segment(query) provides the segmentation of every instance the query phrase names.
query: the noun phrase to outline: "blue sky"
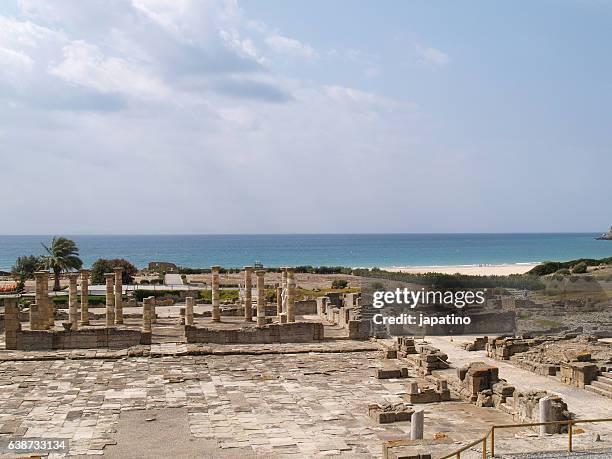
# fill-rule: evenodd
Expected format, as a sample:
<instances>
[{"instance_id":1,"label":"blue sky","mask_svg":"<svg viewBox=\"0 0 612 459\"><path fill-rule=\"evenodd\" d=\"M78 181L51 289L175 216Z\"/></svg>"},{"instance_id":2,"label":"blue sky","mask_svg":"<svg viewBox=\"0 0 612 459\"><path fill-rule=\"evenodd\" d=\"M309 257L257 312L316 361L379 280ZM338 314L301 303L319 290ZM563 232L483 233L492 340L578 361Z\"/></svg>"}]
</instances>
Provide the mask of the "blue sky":
<instances>
[{"instance_id":1,"label":"blue sky","mask_svg":"<svg viewBox=\"0 0 612 459\"><path fill-rule=\"evenodd\" d=\"M25 0L0 4L0 181L4 190L19 190L3 207L8 218L0 220L0 234L65 233L220 233L604 231L612 222L609 200L612 93L612 2L599 1L475 2L225 1L153 0L63 1Z\"/></svg>"}]
</instances>

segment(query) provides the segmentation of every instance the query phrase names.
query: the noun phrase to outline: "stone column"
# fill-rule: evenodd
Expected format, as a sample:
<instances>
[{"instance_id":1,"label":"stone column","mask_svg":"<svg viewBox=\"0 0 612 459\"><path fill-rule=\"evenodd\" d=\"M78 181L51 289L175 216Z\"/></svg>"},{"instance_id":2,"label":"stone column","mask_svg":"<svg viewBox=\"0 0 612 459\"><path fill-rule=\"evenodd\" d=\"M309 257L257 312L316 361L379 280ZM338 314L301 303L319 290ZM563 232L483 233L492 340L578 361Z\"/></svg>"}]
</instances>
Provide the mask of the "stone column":
<instances>
[{"instance_id":1,"label":"stone column","mask_svg":"<svg viewBox=\"0 0 612 459\"><path fill-rule=\"evenodd\" d=\"M152 331L151 325L152 321L152 305L155 297L151 296L143 299L143 322L142 333L151 333Z\"/></svg>"},{"instance_id":2,"label":"stone column","mask_svg":"<svg viewBox=\"0 0 612 459\"><path fill-rule=\"evenodd\" d=\"M153 324L157 323L156 306L156 297L153 296L151 302L151 323Z\"/></svg>"},{"instance_id":3,"label":"stone column","mask_svg":"<svg viewBox=\"0 0 612 459\"><path fill-rule=\"evenodd\" d=\"M52 302L49 300L48 289L49 271L39 271L34 273L35 281L35 302L37 305L37 309L35 318L36 330L49 329L54 325L54 318Z\"/></svg>"},{"instance_id":4,"label":"stone column","mask_svg":"<svg viewBox=\"0 0 612 459\"><path fill-rule=\"evenodd\" d=\"M282 297L282 310L281 312L287 313L287 267L281 267L281 287L283 292Z\"/></svg>"},{"instance_id":5,"label":"stone column","mask_svg":"<svg viewBox=\"0 0 612 459\"><path fill-rule=\"evenodd\" d=\"M123 324L123 309L122 291L123 293L122 284L122 277L123 267L115 267L113 269L115 277L114 293L115 305L115 324Z\"/></svg>"},{"instance_id":6,"label":"stone column","mask_svg":"<svg viewBox=\"0 0 612 459\"><path fill-rule=\"evenodd\" d=\"M412 413L411 418L411 429L410 440L419 440L423 439L424 429L424 410L420 409Z\"/></svg>"},{"instance_id":7,"label":"stone column","mask_svg":"<svg viewBox=\"0 0 612 459\"><path fill-rule=\"evenodd\" d=\"M78 330L79 324L78 317L77 280L80 274L76 273L68 273L69 283L69 297L68 302L69 316L69 320L68 320L71 324L71 330L74 331Z\"/></svg>"},{"instance_id":8,"label":"stone column","mask_svg":"<svg viewBox=\"0 0 612 459\"><path fill-rule=\"evenodd\" d=\"M29 320L30 330L37 330L41 329L40 320L40 316L41 312L38 303L31 303L29 309Z\"/></svg>"},{"instance_id":9,"label":"stone column","mask_svg":"<svg viewBox=\"0 0 612 459\"><path fill-rule=\"evenodd\" d=\"M417 382L410 382L408 388L408 393L412 395L415 395L419 393L419 389L418 384Z\"/></svg>"},{"instance_id":10,"label":"stone column","mask_svg":"<svg viewBox=\"0 0 612 459\"><path fill-rule=\"evenodd\" d=\"M220 311L219 288L219 276L220 266L211 266L212 278L212 318L213 322L220 322Z\"/></svg>"},{"instance_id":11,"label":"stone column","mask_svg":"<svg viewBox=\"0 0 612 459\"><path fill-rule=\"evenodd\" d=\"M295 322L295 291L296 285L294 275L294 268L287 268L287 322Z\"/></svg>"},{"instance_id":12,"label":"stone column","mask_svg":"<svg viewBox=\"0 0 612 459\"><path fill-rule=\"evenodd\" d=\"M283 311L282 310L282 287L278 286L276 288L276 295L277 311L277 315L279 318Z\"/></svg>"},{"instance_id":13,"label":"stone column","mask_svg":"<svg viewBox=\"0 0 612 459\"><path fill-rule=\"evenodd\" d=\"M80 296L81 304L81 325L89 325L89 313L88 308L89 304L88 300L89 292L89 284L90 270L84 269L80 271L81 277L81 298Z\"/></svg>"},{"instance_id":14,"label":"stone column","mask_svg":"<svg viewBox=\"0 0 612 459\"><path fill-rule=\"evenodd\" d=\"M249 266L244 266L245 274L245 299L244 303L245 313L245 321L250 322L252 321L252 279L253 267Z\"/></svg>"},{"instance_id":15,"label":"stone column","mask_svg":"<svg viewBox=\"0 0 612 459\"><path fill-rule=\"evenodd\" d=\"M107 273L103 276L105 276L106 286L106 327L110 327L114 325L115 314L114 313L114 286L113 284L115 276L114 273Z\"/></svg>"},{"instance_id":16,"label":"stone column","mask_svg":"<svg viewBox=\"0 0 612 459\"><path fill-rule=\"evenodd\" d=\"M8 350L12 350L17 349L17 338L18 334L21 330L21 324L19 319L18 296L3 297L5 324L5 348Z\"/></svg>"},{"instance_id":17,"label":"stone column","mask_svg":"<svg viewBox=\"0 0 612 459\"><path fill-rule=\"evenodd\" d=\"M266 300L265 295L265 270L256 270L257 280L257 299L258 297L257 306L257 325L262 326L266 324L265 311Z\"/></svg>"},{"instance_id":18,"label":"stone column","mask_svg":"<svg viewBox=\"0 0 612 459\"><path fill-rule=\"evenodd\" d=\"M186 297L186 325L194 325L194 304L195 302L193 297Z\"/></svg>"},{"instance_id":19,"label":"stone column","mask_svg":"<svg viewBox=\"0 0 612 459\"><path fill-rule=\"evenodd\" d=\"M553 421L552 404L553 396L546 396L539 399L539 422L549 422ZM555 425L541 425L540 428L540 436L553 433L555 430Z\"/></svg>"}]
</instances>

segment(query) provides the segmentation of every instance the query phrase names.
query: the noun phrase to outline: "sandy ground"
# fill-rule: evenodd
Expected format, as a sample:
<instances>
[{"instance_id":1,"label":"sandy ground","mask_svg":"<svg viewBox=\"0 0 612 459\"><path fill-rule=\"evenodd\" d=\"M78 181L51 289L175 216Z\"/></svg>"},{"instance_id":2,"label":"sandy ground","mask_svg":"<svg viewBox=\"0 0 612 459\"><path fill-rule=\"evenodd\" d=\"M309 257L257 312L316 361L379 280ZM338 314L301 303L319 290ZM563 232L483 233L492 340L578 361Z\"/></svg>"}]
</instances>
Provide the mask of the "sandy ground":
<instances>
[{"instance_id":1,"label":"sandy ground","mask_svg":"<svg viewBox=\"0 0 612 459\"><path fill-rule=\"evenodd\" d=\"M467 265L445 266L404 267L395 267L383 268L384 270L392 272L420 273L437 272L435 273L453 274L457 273L469 275L499 275L524 274L538 264L505 264L503 265Z\"/></svg>"}]
</instances>

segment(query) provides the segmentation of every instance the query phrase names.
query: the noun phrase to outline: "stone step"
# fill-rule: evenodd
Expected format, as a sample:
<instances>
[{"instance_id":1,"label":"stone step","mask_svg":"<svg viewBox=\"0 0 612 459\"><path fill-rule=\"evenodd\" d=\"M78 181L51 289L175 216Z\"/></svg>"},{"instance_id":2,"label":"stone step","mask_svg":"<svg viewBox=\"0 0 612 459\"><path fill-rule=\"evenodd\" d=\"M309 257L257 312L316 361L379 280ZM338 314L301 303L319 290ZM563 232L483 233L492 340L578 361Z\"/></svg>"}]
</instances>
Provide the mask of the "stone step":
<instances>
[{"instance_id":1,"label":"stone step","mask_svg":"<svg viewBox=\"0 0 612 459\"><path fill-rule=\"evenodd\" d=\"M605 383L598 379L591 382L592 387L596 387L605 391L610 392L612 393L612 385Z\"/></svg>"},{"instance_id":2,"label":"stone step","mask_svg":"<svg viewBox=\"0 0 612 459\"><path fill-rule=\"evenodd\" d=\"M586 390L597 394L612 399L612 391L610 391L596 387L592 385L588 385L584 387Z\"/></svg>"},{"instance_id":3,"label":"stone step","mask_svg":"<svg viewBox=\"0 0 612 459\"><path fill-rule=\"evenodd\" d=\"M594 380L602 384L608 386L609 389L612 390L612 378L610 378L603 376L599 376Z\"/></svg>"},{"instance_id":4,"label":"stone step","mask_svg":"<svg viewBox=\"0 0 612 459\"><path fill-rule=\"evenodd\" d=\"M602 372L601 376L608 378L612 378L612 372Z\"/></svg>"}]
</instances>

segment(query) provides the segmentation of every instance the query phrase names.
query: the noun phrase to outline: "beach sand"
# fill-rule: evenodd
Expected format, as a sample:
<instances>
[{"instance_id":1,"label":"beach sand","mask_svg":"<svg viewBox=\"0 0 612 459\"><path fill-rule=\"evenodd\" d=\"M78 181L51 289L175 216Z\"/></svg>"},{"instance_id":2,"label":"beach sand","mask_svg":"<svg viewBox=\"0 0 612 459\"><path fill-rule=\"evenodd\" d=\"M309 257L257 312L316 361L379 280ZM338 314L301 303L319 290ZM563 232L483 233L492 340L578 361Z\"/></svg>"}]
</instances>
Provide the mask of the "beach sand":
<instances>
[{"instance_id":1,"label":"beach sand","mask_svg":"<svg viewBox=\"0 0 612 459\"><path fill-rule=\"evenodd\" d=\"M499 275L522 274L527 272L538 264L515 264L493 265L463 265L449 266L397 267L381 268L390 272L423 273L434 272L438 273L451 274L459 273L469 275Z\"/></svg>"}]
</instances>

